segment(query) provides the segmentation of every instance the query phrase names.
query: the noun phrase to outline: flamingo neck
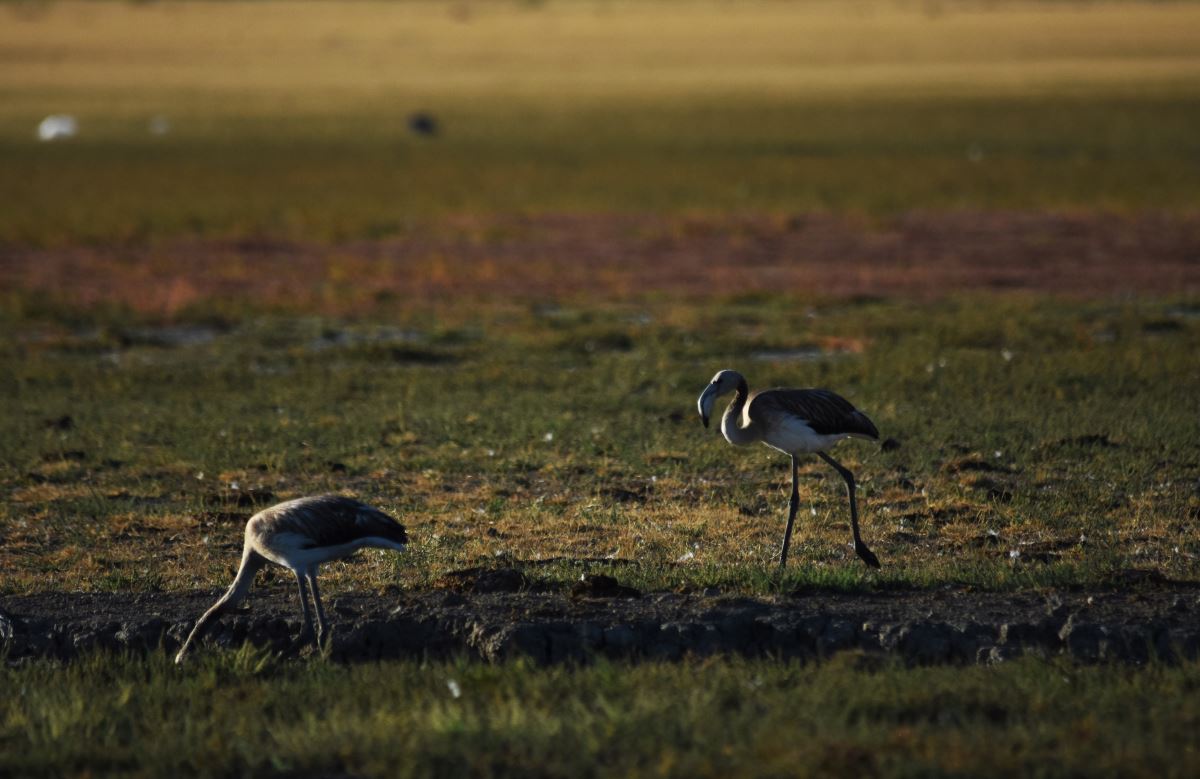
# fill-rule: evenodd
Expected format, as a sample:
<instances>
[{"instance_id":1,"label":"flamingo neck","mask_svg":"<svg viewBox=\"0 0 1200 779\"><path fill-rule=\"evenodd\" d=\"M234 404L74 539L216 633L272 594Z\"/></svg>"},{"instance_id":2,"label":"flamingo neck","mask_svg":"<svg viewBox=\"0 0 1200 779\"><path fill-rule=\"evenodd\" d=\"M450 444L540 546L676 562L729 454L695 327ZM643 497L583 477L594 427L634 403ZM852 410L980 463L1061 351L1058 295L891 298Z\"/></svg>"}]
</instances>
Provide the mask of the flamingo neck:
<instances>
[{"instance_id":1,"label":"flamingo neck","mask_svg":"<svg viewBox=\"0 0 1200 779\"><path fill-rule=\"evenodd\" d=\"M737 385L735 395L723 414L721 425L721 432L728 442L735 445L745 445L758 441L758 436L744 415L744 411L749 392L747 382L743 378Z\"/></svg>"}]
</instances>

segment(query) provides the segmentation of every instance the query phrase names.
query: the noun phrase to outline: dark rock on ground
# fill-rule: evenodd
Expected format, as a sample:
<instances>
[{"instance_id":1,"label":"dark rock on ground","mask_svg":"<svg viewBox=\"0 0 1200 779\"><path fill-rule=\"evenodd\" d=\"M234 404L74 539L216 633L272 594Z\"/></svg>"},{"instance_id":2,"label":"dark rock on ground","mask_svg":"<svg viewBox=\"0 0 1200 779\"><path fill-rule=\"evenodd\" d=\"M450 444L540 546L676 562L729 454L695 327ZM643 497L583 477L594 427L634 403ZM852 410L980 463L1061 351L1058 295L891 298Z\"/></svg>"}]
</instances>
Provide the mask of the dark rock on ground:
<instances>
[{"instance_id":1,"label":"dark rock on ground","mask_svg":"<svg viewBox=\"0 0 1200 779\"><path fill-rule=\"evenodd\" d=\"M635 588L620 584L616 578L603 574L585 574L571 587L571 595L575 598L637 598L641 596L641 592Z\"/></svg>"},{"instance_id":2,"label":"dark rock on ground","mask_svg":"<svg viewBox=\"0 0 1200 779\"><path fill-rule=\"evenodd\" d=\"M524 573L512 568L495 568L475 567L446 573L437 583L439 587L459 592L486 593L514 593L529 589L530 583Z\"/></svg>"}]
</instances>

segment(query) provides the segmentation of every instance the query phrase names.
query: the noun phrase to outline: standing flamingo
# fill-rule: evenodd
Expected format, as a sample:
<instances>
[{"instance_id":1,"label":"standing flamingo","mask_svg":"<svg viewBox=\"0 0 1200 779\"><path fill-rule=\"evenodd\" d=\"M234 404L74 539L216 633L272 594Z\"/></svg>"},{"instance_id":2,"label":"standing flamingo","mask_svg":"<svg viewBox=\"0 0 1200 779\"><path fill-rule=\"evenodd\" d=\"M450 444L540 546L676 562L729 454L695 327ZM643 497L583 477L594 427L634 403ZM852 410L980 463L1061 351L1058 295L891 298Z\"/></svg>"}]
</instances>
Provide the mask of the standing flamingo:
<instances>
[{"instance_id":1,"label":"standing flamingo","mask_svg":"<svg viewBox=\"0 0 1200 779\"><path fill-rule=\"evenodd\" d=\"M780 568L786 565L789 544L799 503L798 484L798 454L815 453L836 470L846 482L849 498L854 551L868 566L880 568L879 560L860 538L853 473L827 454L826 450L849 436L877 440L880 434L870 419L842 397L828 390L779 388L750 393L745 377L733 370L722 370L715 375L698 399L698 409L706 428L716 399L730 392L736 393L721 419L721 432L729 443L740 446L761 442L792 457L792 488L789 514L780 554Z\"/></svg>"}]
</instances>

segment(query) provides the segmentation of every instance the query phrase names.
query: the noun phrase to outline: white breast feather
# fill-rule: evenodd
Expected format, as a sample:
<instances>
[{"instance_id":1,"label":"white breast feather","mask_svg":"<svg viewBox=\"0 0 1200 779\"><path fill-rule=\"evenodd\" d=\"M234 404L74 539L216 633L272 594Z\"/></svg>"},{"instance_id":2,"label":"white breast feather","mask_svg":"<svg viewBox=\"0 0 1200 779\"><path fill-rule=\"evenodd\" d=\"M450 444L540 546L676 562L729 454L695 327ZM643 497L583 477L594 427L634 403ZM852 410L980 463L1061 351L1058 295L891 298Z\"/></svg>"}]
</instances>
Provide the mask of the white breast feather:
<instances>
[{"instance_id":1,"label":"white breast feather","mask_svg":"<svg viewBox=\"0 0 1200 779\"><path fill-rule=\"evenodd\" d=\"M787 454L808 453L827 450L840 441L846 438L847 434L822 435L817 433L805 422L797 418L788 418L770 428L764 436L764 443L769 446Z\"/></svg>"}]
</instances>

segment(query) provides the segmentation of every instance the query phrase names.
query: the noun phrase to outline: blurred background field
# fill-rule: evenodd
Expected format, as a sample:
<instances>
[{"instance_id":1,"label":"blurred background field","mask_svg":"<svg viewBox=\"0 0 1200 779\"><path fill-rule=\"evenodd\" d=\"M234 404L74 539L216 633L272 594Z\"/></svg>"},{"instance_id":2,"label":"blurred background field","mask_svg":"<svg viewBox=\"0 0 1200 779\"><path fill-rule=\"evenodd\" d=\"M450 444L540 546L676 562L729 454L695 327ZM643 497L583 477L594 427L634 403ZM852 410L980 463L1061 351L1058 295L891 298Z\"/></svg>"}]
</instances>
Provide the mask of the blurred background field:
<instances>
[{"instance_id":1,"label":"blurred background field","mask_svg":"<svg viewBox=\"0 0 1200 779\"><path fill-rule=\"evenodd\" d=\"M1191 3L751 2L746 4L577 2L544 3L17 3L0 5L0 158L6 173L0 181L0 240L25 244L132 241L178 236L269 235L329 241L400 234L415 219L465 212L697 212L829 210L888 214L916 209L1009 208L1192 209L1197 201L1200 104L1200 6ZM39 120L56 112L76 116L80 134L66 142L39 143L33 135ZM437 119L437 136L413 134L408 119L422 111Z\"/></svg>"}]
</instances>

